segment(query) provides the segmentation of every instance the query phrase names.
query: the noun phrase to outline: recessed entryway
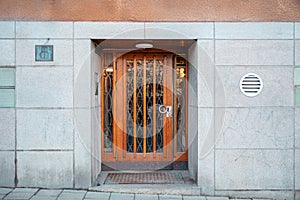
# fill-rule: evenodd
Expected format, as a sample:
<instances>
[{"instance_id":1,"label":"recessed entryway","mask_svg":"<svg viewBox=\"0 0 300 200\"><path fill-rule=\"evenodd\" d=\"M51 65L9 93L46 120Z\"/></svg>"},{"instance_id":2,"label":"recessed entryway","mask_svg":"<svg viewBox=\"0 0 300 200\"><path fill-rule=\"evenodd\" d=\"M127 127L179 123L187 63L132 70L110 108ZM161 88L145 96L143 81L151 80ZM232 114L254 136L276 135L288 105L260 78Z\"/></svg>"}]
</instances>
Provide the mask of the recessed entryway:
<instances>
[{"instance_id":1,"label":"recessed entryway","mask_svg":"<svg viewBox=\"0 0 300 200\"><path fill-rule=\"evenodd\" d=\"M184 57L167 51L152 49L131 52L121 55L116 52L103 52L102 57L101 95L102 137L102 161L103 165L108 165L112 162L118 162L125 169L124 164L130 162L135 162L135 170L141 169L137 163L144 162L155 163L161 170L174 161L183 161L187 162L187 151L188 147L187 134L187 78L188 63ZM151 169L150 164L147 169ZM127 169L133 169L132 166Z\"/></svg>"}]
</instances>

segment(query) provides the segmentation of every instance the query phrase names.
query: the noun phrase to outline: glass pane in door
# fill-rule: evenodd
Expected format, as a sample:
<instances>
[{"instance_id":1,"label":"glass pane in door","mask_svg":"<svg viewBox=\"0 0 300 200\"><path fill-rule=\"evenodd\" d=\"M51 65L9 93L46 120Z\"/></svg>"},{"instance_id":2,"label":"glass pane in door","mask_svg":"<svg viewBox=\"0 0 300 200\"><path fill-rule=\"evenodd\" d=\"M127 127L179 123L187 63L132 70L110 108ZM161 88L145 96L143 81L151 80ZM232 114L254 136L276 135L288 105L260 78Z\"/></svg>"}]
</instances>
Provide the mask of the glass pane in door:
<instances>
[{"instance_id":1,"label":"glass pane in door","mask_svg":"<svg viewBox=\"0 0 300 200\"><path fill-rule=\"evenodd\" d=\"M127 115L126 129L127 133L126 140L126 151L129 153L151 153L155 151L158 153L163 153L163 127L164 117L158 110L159 106L164 104L163 99L164 95L163 82L163 58L158 59L152 58L146 58L142 59L126 59L126 91L127 97L126 101Z\"/></svg>"},{"instance_id":2,"label":"glass pane in door","mask_svg":"<svg viewBox=\"0 0 300 200\"><path fill-rule=\"evenodd\" d=\"M146 133L147 140L146 138L146 152L148 153L153 152L153 108L153 60L147 59L146 62L146 86L143 87L146 87L146 96L145 94L146 100Z\"/></svg>"},{"instance_id":3,"label":"glass pane in door","mask_svg":"<svg viewBox=\"0 0 300 200\"><path fill-rule=\"evenodd\" d=\"M162 59L159 59L157 60L156 61L155 79L156 85L155 84L156 90L156 106L155 104L156 112L156 152L163 152L163 131L164 121L163 116L158 110L160 105L164 105L163 98L164 94L163 84L164 86L163 79L163 67L164 63Z\"/></svg>"},{"instance_id":4,"label":"glass pane in door","mask_svg":"<svg viewBox=\"0 0 300 200\"><path fill-rule=\"evenodd\" d=\"M176 113L175 125L176 123L177 140L176 142L177 152L185 152L186 150L186 108L187 110L186 103L186 95L187 91L186 84L187 84L186 79L186 73L187 75L186 66L186 61L184 58L180 57L176 57L175 84L175 101L174 105L177 106L174 108Z\"/></svg>"},{"instance_id":5,"label":"glass pane in door","mask_svg":"<svg viewBox=\"0 0 300 200\"><path fill-rule=\"evenodd\" d=\"M136 106L136 122L135 120L136 126L136 152L139 153L143 153L143 145L144 147L143 140L143 134L144 119L143 115L144 111L144 106L143 87L143 83L144 79L143 74L144 69L143 68L143 61L144 60L140 59L135 62L137 62L136 66Z\"/></svg>"},{"instance_id":6,"label":"glass pane in door","mask_svg":"<svg viewBox=\"0 0 300 200\"><path fill-rule=\"evenodd\" d=\"M127 152L133 152L134 150L134 124L133 120L134 106L133 101L134 79L134 60L126 60L126 91L127 101L126 105L127 119L127 127L126 129L127 133L126 138L126 142Z\"/></svg>"},{"instance_id":7,"label":"glass pane in door","mask_svg":"<svg viewBox=\"0 0 300 200\"><path fill-rule=\"evenodd\" d=\"M176 87L177 107L177 117L175 123L177 123L177 152L185 152L186 148L186 103L185 99L186 93L186 83L184 74L183 74L185 70L184 68L176 68L178 69L176 75Z\"/></svg>"},{"instance_id":8,"label":"glass pane in door","mask_svg":"<svg viewBox=\"0 0 300 200\"><path fill-rule=\"evenodd\" d=\"M113 99L113 75L112 68L107 68L109 69L106 69L103 76L104 80L104 92L103 96L104 100L103 105L104 103L104 146L105 152L112 152L113 136Z\"/></svg>"}]
</instances>

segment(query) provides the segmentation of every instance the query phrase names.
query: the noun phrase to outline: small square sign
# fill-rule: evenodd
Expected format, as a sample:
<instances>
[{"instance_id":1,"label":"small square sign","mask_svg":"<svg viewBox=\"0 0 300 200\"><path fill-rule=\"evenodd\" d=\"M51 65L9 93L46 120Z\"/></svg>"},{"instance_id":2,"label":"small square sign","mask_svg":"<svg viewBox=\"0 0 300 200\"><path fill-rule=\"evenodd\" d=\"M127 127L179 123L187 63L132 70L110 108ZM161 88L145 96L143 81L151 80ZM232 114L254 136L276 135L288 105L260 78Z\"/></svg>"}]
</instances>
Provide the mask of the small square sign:
<instances>
[{"instance_id":1,"label":"small square sign","mask_svg":"<svg viewBox=\"0 0 300 200\"><path fill-rule=\"evenodd\" d=\"M53 45L35 45L35 60L38 61L53 61Z\"/></svg>"}]
</instances>

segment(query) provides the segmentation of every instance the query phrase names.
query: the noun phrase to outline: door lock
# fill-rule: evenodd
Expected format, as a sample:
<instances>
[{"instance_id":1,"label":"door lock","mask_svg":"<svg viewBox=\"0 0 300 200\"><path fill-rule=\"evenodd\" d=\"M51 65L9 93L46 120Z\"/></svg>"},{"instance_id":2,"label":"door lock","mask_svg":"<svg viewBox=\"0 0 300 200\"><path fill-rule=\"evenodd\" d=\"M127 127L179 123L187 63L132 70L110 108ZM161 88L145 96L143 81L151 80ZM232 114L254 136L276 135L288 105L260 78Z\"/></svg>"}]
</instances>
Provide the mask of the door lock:
<instances>
[{"instance_id":1,"label":"door lock","mask_svg":"<svg viewBox=\"0 0 300 200\"><path fill-rule=\"evenodd\" d=\"M162 114L166 114L166 117L172 117L172 106L160 105L159 108L159 112Z\"/></svg>"}]
</instances>

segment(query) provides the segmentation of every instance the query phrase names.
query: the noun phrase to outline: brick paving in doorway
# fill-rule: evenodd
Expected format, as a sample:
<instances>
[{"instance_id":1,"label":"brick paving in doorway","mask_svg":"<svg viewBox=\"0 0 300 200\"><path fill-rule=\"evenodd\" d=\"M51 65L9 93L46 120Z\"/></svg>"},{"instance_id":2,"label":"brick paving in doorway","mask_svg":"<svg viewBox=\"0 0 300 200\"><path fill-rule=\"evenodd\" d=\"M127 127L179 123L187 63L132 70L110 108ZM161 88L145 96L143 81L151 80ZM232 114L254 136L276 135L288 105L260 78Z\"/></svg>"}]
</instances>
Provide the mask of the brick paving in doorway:
<instances>
[{"instance_id":1,"label":"brick paving in doorway","mask_svg":"<svg viewBox=\"0 0 300 200\"><path fill-rule=\"evenodd\" d=\"M131 173L110 173L108 174L104 184L184 184L184 179L181 173L179 172L172 172L168 171L170 172L151 172Z\"/></svg>"}]
</instances>

